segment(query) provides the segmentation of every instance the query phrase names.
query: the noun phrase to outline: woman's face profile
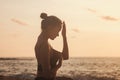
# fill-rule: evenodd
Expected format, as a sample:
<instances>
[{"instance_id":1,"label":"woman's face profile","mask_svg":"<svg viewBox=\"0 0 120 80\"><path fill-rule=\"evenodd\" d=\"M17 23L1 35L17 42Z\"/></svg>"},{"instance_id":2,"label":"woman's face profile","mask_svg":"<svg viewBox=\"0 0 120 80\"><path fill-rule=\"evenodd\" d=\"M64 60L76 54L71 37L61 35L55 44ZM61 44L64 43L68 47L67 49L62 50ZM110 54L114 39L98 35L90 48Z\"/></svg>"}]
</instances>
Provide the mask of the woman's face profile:
<instances>
[{"instance_id":1,"label":"woman's face profile","mask_svg":"<svg viewBox=\"0 0 120 80\"><path fill-rule=\"evenodd\" d=\"M61 25L57 26L54 27L54 28L50 30L49 37L52 41L53 40L58 36L59 36L59 33L61 29Z\"/></svg>"}]
</instances>

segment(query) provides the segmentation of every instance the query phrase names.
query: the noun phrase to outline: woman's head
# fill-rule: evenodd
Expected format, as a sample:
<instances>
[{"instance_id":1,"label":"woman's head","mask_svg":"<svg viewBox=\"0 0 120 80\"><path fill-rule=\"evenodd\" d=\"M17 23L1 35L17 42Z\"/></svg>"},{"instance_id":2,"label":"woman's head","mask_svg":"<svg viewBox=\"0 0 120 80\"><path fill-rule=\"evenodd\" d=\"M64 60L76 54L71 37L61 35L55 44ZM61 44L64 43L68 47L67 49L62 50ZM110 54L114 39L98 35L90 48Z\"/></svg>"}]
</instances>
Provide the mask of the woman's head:
<instances>
[{"instance_id":1,"label":"woman's head","mask_svg":"<svg viewBox=\"0 0 120 80\"><path fill-rule=\"evenodd\" d=\"M40 17L43 19L41 23L41 27L42 31L46 31L44 32L48 33L49 38L52 39L56 38L59 34L59 32L61 29L62 21L58 18L55 16L47 16L47 14L45 13L41 13Z\"/></svg>"}]
</instances>

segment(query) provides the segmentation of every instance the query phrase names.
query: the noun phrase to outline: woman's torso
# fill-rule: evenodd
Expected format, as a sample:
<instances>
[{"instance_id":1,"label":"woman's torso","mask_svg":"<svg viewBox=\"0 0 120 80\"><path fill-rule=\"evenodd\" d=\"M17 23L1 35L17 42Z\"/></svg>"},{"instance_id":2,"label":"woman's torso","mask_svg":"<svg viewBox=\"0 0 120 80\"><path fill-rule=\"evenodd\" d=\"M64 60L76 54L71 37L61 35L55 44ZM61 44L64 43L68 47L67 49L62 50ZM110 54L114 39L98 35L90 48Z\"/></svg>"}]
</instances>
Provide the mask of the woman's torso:
<instances>
[{"instance_id":1,"label":"woman's torso","mask_svg":"<svg viewBox=\"0 0 120 80\"><path fill-rule=\"evenodd\" d=\"M45 53L40 52L43 51L41 50L44 44L44 43L47 44L47 48L43 50L45 50L48 51L48 55L50 60L50 55L52 52L52 47L48 44L47 40L46 43L44 40L43 41L39 35L37 42L35 46L35 53L38 65L37 76L41 77L45 77L44 76L42 69L42 65L45 63L43 63L45 59L44 57L43 57Z\"/></svg>"}]
</instances>

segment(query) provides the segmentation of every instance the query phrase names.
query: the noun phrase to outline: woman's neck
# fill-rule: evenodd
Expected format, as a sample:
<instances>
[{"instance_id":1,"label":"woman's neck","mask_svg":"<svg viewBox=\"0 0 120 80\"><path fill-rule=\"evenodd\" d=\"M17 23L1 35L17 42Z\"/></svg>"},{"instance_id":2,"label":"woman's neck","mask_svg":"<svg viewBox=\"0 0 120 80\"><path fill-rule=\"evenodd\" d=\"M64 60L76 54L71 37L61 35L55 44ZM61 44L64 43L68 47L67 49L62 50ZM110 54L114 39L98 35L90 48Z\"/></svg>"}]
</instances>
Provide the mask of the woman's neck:
<instances>
[{"instance_id":1,"label":"woman's neck","mask_svg":"<svg viewBox=\"0 0 120 80\"><path fill-rule=\"evenodd\" d=\"M48 36L46 32L47 31L42 31L40 35L42 39L48 41Z\"/></svg>"}]
</instances>

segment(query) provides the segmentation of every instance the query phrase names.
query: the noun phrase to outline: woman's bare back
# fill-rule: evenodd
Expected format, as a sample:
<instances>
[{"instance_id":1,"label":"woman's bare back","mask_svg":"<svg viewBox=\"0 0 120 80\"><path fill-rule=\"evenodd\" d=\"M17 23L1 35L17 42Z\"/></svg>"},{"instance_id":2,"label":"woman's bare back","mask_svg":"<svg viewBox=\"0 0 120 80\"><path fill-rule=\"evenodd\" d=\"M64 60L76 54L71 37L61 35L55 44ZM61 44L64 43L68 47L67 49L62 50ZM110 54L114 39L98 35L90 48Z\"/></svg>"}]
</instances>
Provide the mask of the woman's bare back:
<instances>
[{"instance_id":1,"label":"woman's bare back","mask_svg":"<svg viewBox=\"0 0 120 80\"><path fill-rule=\"evenodd\" d=\"M49 51L50 53L48 42L43 39L41 35L38 37L38 38L37 42L35 46L35 54L37 59L38 65L41 65L42 73L41 71L40 77L42 75L43 76L45 72L49 71L50 69L50 58ZM38 73L38 75L39 75L39 74Z\"/></svg>"}]
</instances>

